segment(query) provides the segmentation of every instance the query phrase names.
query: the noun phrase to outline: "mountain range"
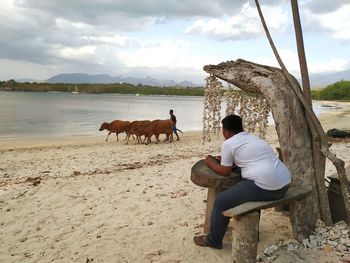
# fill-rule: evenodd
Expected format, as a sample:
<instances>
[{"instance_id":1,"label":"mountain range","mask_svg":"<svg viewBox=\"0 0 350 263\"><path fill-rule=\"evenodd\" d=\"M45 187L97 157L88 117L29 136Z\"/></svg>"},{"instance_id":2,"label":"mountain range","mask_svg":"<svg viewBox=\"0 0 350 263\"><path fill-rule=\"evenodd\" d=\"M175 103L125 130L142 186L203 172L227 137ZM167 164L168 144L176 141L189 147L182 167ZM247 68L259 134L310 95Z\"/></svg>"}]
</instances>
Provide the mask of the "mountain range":
<instances>
[{"instance_id":1,"label":"mountain range","mask_svg":"<svg viewBox=\"0 0 350 263\"><path fill-rule=\"evenodd\" d=\"M184 81L178 82L171 80L158 79L150 77L143 78L131 77L124 77L122 80L120 76L115 77L105 74L99 74L93 75L81 73L72 73L68 74L62 74L56 75L46 80L42 81L30 79L18 79L17 82L37 82L60 83L72 83L76 84L87 83L96 83L100 84L119 83L122 81L124 83L129 83L134 85L143 84L141 85L158 86L166 87L170 86L193 87L201 86L201 84L196 84L192 82L188 81ZM315 88L324 87L337 81L342 80L350 80L350 69L348 70L342 71L334 73L328 73L316 74L310 75L310 82L312 87Z\"/></svg>"},{"instance_id":2,"label":"mountain range","mask_svg":"<svg viewBox=\"0 0 350 263\"><path fill-rule=\"evenodd\" d=\"M120 76L114 77L106 74L102 74L92 75L80 73L73 73L71 74L60 74L50 78L45 82L52 83L73 83L77 84L86 83L96 83L100 84L119 83L121 82L136 85L140 84L144 85L155 86L165 86L163 87L172 86L193 87L200 86L189 81L185 81L177 82L173 80L166 80L158 79L150 77L143 78L129 77L123 77L122 80Z\"/></svg>"},{"instance_id":3,"label":"mountain range","mask_svg":"<svg viewBox=\"0 0 350 263\"><path fill-rule=\"evenodd\" d=\"M312 87L323 87L338 81L343 80L350 80L350 68L349 70L341 71L333 73L323 74L318 74L310 75L310 82Z\"/></svg>"}]
</instances>

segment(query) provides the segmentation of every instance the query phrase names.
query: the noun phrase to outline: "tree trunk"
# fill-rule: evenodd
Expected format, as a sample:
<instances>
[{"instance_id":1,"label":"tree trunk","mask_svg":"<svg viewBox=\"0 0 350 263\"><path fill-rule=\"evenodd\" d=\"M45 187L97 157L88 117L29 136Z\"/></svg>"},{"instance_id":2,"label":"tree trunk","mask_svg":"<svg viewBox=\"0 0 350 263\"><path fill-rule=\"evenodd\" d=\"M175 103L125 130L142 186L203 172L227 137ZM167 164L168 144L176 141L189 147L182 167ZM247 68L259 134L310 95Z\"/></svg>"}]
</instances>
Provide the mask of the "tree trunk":
<instances>
[{"instance_id":1,"label":"tree trunk","mask_svg":"<svg viewBox=\"0 0 350 263\"><path fill-rule=\"evenodd\" d=\"M318 218L320 218L320 213L319 198L316 184L312 147L311 136L306 117L305 111L303 105L295 95L288 81L284 75L281 69L257 64L243 60L238 60L218 64L217 66L211 65L203 67L205 71L246 91L250 92L263 94L270 105L275 123L283 158L292 175L292 185L308 189L313 191L307 197L291 206L290 215L295 237L300 240L308 236L312 231ZM296 85L300 88L299 84L293 76Z\"/></svg>"}]
</instances>

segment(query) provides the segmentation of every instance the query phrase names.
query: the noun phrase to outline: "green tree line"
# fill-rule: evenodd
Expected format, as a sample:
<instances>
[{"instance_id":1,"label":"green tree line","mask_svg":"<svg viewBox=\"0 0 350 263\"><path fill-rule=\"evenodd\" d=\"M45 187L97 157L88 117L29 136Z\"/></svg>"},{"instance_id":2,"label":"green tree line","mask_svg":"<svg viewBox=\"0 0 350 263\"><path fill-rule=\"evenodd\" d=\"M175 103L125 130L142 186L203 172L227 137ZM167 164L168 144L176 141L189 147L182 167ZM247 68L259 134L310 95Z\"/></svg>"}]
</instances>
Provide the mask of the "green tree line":
<instances>
[{"instance_id":1,"label":"green tree line","mask_svg":"<svg viewBox=\"0 0 350 263\"><path fill-rule=\"evenodd\" d=\"M10 80L8 81L0 81L0 91L27 91L46 92L50 91L63 92L71 92L75 91L75 87L77 87L79 92L86 93L110 93L129 94L152 95L170 95L193 96L204 96L204 91L203 87L163 87L140 85L134 85L126 83L118 84L120 83L108 84L79 84L57 83L31 83L27 82L23 83L16 82L15 80Z\"/></svg>"},{"instance_id":2,"label":"green tree line","mask_svg":"<svg viewBox=\"0 0 350 263\"><path fill-rule=\"evenodd\" d=\"M79 92L88 93L110 93L129 94L152 95L167 95L190 96L204 96L204 91L203 87L162 87L142 85L134 85L126 83L118 84L120 83L108 84L79 84L57 83L31 83L27 82L23 83L16 82L15 80L10 80L6 81L0 81L0 91L30 91L45 92L49 91L66 92L74 92L77 85ZM350 81L341 80L325 87L327 88L313 90L311 91L313 99L326 100L350 100Z\"/></svg>"},{"instance_id":3,"label":"green tree line","mask_svg":"<svg viewBox=\"0 0 350 263\"><path fill-rule=\"evenodd\" d=\"M325 100L350 100L350 81L349 81L341 80L343 81L339 81L327 86L326 88L322 89L313 90L311 91L313 100L314 99Z\"/></svg>"}]
</instances>

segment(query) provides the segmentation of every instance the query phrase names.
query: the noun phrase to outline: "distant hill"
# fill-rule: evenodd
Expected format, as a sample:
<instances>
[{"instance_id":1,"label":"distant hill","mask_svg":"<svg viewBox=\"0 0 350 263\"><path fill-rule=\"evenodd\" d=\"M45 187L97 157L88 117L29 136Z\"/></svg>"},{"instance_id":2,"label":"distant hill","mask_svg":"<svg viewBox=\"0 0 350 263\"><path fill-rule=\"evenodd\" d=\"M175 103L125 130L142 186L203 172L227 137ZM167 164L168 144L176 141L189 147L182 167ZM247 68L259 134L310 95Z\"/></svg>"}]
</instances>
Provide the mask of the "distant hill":
<instances>
[{"instance_id":1,"label":"distant hill","mask_svg":"<svg viewBox=\"0 0 350 263\"><path fill-rule=\"evenodd\" d=\"M39 83L43 82L43 80L39 80L27 78L28 79L16 79L17 82L22 83L28 82L31 83L35 83L33 82Z\"/></svg>"},{"instance_id":2,"label":"distant hill","mask_svg":"<svg viewBox=\"0 0 350 263\"><path fill-rule=\"evenodd\" d=\"M115 83L116 81L114 78L106 74L102 74L92 75L80 73L73 73L71 74L60 74L52 77L47 80L46 82L51 83L71 83L75 84L92 83L99 83L97 84L106 83Z\"/></svg>"},{"instance_id":3,"label":"distant hill","mask_svg":"<svg viewBox=\"0 0 350 263\"><path fill-rule=\"evenodd\" d=\"M350 69L348 70L343 71L327 74L315 74L310 76L310 83L312 87L324 87L328 85L336 82L342 80L350 80Z\"/></svg>"},{"instance_id":4,"label":"distant hill","mask_svg":"<svg viewBox=\"0 0 350 263\"><path fill-rule=\"evenodd\" d=\"M119 76L117 77L113 77L109 75L105 74L100 74L94 75L79 73L73 73L69 74L60 74L50 78L45 82L52 83L69 83L73 84L92 83L103 84L116 83L120 83L121 80ZM188 81L177 82L172 80L162 80L149 77L143 78L128 77L124 77L123 80L124 83L129 83L135 85L139 84L153 86L162 86L167 87L172 86L193 87L200 86Z\"/></svg>"}]
</instances>

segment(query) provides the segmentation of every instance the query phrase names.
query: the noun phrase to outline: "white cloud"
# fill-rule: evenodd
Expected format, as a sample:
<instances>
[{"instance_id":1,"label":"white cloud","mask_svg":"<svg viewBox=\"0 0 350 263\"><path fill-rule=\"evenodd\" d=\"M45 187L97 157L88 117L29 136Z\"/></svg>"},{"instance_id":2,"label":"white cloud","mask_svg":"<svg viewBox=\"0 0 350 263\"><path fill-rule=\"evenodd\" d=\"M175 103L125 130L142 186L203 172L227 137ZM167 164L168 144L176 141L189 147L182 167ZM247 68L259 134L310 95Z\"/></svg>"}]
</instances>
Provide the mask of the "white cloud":
<instances>
[{"instance_id":1,"label":"white cloud","mask_svg":"<svg viewBox=\"0 0 350 263\"><path fill-rule=\"evenodd\" d=\"M176 1L172 0L149 0L145 1L135 0L99 0L101 1L71 0L15 0L15 4L21 7L41 10L59 17L65 16L71 20L79 20L88 21L92 24L97 24L108 21L113 22L109 19L113 17L116 21L121 22L120 18L132 18L135 21L142 17L161 17L166 19L170 19L176 17L196 17L200 16L215 17L219 17L237 12L246 3L250 0L203 0L199 1L187 0ZM273 5L285 2L285 0L270 0L265 2L266 5ZM131 23L131 19L127 21Z\"/></svg>"},{"instance_id":2,"label":"white cloud","mask_svg":"<svg viewBox=\"0 0 350 263\"><path fill-rule=\"evenodd\" d=\"M82 36L82 39L88 43L94 43L98 44L111 45L121 47L127 47L131 44L132 40L129 38L125 36L117 35L113 35L115 36Z\"/></svg>"},{"instance_id":3,"label":"white cloud","mask_svg":"<svg viewBox=\"0 0 350 263\"><path fill-rule=\"evenodd\" d=\"M64 58L71 59L77 59L81 60L91 56L94 55L97 47L95 46L83 46L79 47L64 47L58 50L58 55Z\"/></svg>"},{"instance_id":4,"label":"white cloud","mask_svg":"<svg viewBox=\"0 0 350 263\"><path fill-rule=\"evenodd\" d=\"M0 59L0 69L1 67L0 76L0 80L7 80L11 78L15 79L19 79L23 78L28 77L38 80L40 80L51 77L55 71L53 67L46 65L42 65L22 60L18 60Z\"/></svg>"},{"instance_id":5,"label":"white cloud","mask_svg":"<svg viewBox=\"0 0 350 263\"><path fill-rule=\"evenodd\" d=\"M54 74L67 72L105 73L119 76L121 71L142 76L149 74L160 77L164 74L171 79L172 74L179 79L184 79L188 76L202 76L202 66L211 63L217 63L227 59L236 59L225 54L226 50L217 51L211 46L213 42L203 40L192 35L203 35L209 38L219 40L237 40L264 37L259 19L253 1L243 0L206 0L200 1L186 0L182 1L164 0L141 1L137 0L105 0L101 1L71 0L0 0L0 65L2 78L21 77L47 78L49 73ZM331 9L327 10L322 4L327 4L325 0L316 1L304 0L300 2L303 21L313 24L318 34L328 30L337 40L348 41L350 37L350 14L348 0L335 0ZM262 7L270 29L275 36L282 32L290 33L291 23L289 0L268 0ZM340 70L349 65L346 59L342 59L340 54L334 52L337 57L327 61L309 61L310 72L320 72ZM297 73L299 69L296 53L286 48L295 46L293 37L293 45L283 43L281 54L290 71ZM277 65L271 53L261 55L263 60L241 51L240 56L263 63ZM222 48L226 44L217 43L217 49ZM247 42L235 44L238 49ZM181 34L187 26L186 32L192 36ZM9 66L5 71L6 62ZM282 42L286 39L284 33Z\"/></svg>"},{"instance_id":6,"label":"white cloud","mask_svg":"<svg viewBox=\"0 0 350 263\"><path fill-rule=\"evenodd\" d=\"M347 58L334 58L324 61L313 61L309 60L307 61L309 74L311 75L315 74L330 73L346 70L350 65L350 58L346 59ZM296 77L300 77L300 69L298 57L297 53L289 49L279 49L279 53L288 71ZM278 63L275 58L268 59L270 58L258 58L255 60L259 63L279 67Z\"/></svg>"},{"instance_id":7,"label":"white cloud","mask_svg":"<svg viewBox=\"0 0 350 263\"><path fill-rule=\"evenodd\" d=\"M301 0L299 1L299 5L302 11L304 9L308 9L312 12L316 14L319 14L332 12L340 8L344 5L349 3L349 0Z\"/></svg>"},{"instance_id":8,"label":"white cloud","mask_svg":"<svg viewBox=\"0 0 350 263\"><path fill-rule=\"evenodd\" d=\"M228 18L224 19L211 19L207 20L201 19L195 21L192 25L187 28L185 32L191 34L200 34L210 38L221 40L232 40L254 38L262 35L262 31L260 19L259 19L256 8L251 6L247 3L242 8L239 13ZM281 6L262 6L269 27L272 32L279 32L285 30L288 24L288 16Z\"/></svg>"},{"instance_id":9,"label":"white cloud","mask_svg":"<svg viewBox=\"0 0 350 263\"><path fill-rule=\"evenodd\" d=\"M308 24L310 24L321 29L321 30L325 30L331 33L334 38L341 40L350 41L350 4L348 4L332 12L319 14L313 13L308 9L304 11L305 15L304 16Z\"/></svg>"},{"instance_id":10,"label":"white cloud","mask_svg":"<svg viewBox=\"0 0 350 263\"><path fill-rule=\"evenodd\" d=\"M196 53L192 51L197 47L195 43L182 40L165 39L166 40L154 41L144 43L142 47L135 49L122 51L119 55L119 59L125 62L125 66L130 67L147 67L152 68L165 67L171 69L181 68L201 70L204 64L211 60L215 60L215 58L194 54Z\"/></svg>"},{"instance_id":11,"label":"white cloud","mask_svg":"<svg viewBox=\"0 0 350 263\"><path fill-rule=\"evenodd\" d=\"M318 62L314 63L314 62L309 63L310 71L311 74L324 73L331 73L346 70L349 68L350 64L350 59L336 58L334 58L330 60L325 62Z\"/></svg>"}]
</instances>

